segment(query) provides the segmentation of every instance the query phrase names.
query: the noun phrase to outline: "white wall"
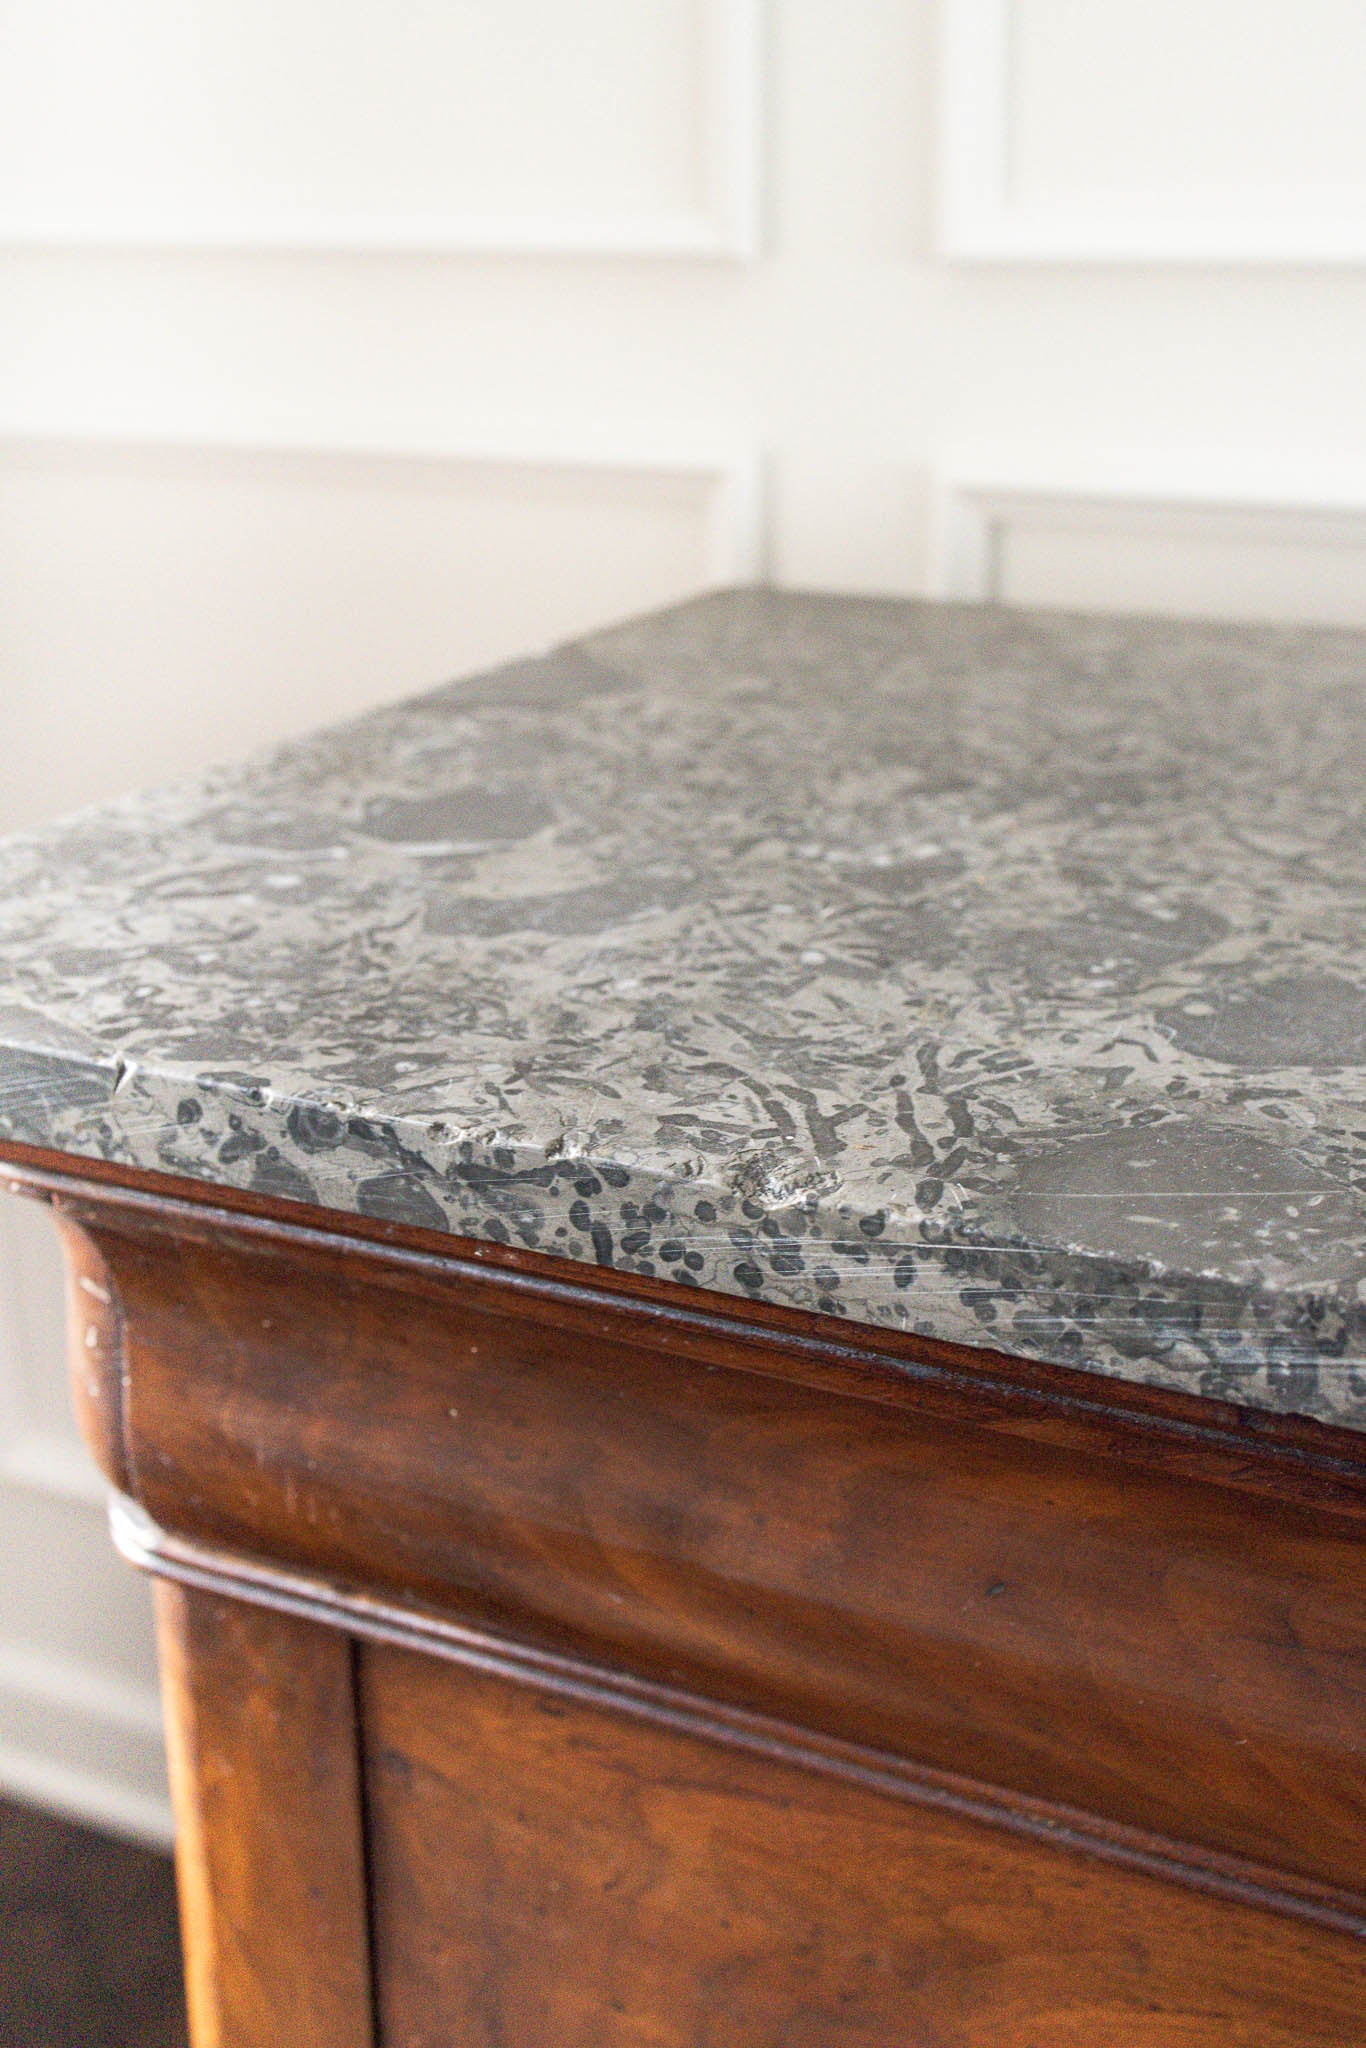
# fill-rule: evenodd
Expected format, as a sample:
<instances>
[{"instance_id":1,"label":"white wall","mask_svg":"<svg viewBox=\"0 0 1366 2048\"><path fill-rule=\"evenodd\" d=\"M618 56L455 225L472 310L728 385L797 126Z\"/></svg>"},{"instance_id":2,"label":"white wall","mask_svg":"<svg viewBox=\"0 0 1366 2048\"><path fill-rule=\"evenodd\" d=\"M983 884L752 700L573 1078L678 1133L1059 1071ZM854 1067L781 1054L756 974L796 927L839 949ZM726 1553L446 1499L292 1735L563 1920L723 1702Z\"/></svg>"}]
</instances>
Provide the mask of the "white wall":
<instances>
[{"instance_id":1,"label":"white wall","mask_svg":"<svg viewBox=\"0 0 1366 2048\"><path fill-rule=\"evenodd\" d=\"M455 0L138 0L0 0L0 825L22 824L722 579L1366 622L1366 129L1359 116L1366 29L1353 0ZM165 1826L144 1592L108 1558L95 1483L64 1417L54 1259L37 1216L0 1209L0 1780L154 1834Z\"/></svg>"}]
</instances>

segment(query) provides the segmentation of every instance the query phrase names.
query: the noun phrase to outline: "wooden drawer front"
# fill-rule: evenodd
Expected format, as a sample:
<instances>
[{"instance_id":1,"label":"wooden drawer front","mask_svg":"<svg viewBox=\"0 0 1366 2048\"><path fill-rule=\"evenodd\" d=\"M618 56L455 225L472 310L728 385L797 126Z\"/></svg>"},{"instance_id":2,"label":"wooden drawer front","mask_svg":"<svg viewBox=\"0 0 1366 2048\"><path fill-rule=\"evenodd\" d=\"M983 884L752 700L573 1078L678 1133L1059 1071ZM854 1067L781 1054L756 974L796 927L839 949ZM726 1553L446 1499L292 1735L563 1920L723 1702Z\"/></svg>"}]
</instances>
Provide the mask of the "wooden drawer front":
<instances>
[{"instance_id":1,"label":"wooden drawer front","mask_svg":"<svg viewBox=\"0 0 1366 2048\"><path fill-rule=\"evenodd\" d=\"M783 1350L650 1322L642 1312L513 1291L499 1276L425 1276L318 1245L279 1257L244 1244L103 1235L124 1315L128 1386L124 1424L135 1494L169 1527L361 1583L951 1771L1350 1889L1366 1889L1366 1546L1350 1500L1332 1511L1255 1491L1243 1453L1187 1472L1114 1422L1085 1427L986 1402L974 1421L971 1394L851 1380L844 1390L775 1377Z\"/></svg>"},{"instance_id":2,"label":"wooden drawer front","mask_svg":"<svg viewBox=\"0 0 1366 2048\"><path fill-rule=\"evenodd\" d=\"M1178 1889L811 1773L400 1651L365 1650L360 1690L380 2038L409 2048L807 2048L1340 2048L1361 2036L1363 1948L1354 1938Z\"/></svg>"}]
</instances>

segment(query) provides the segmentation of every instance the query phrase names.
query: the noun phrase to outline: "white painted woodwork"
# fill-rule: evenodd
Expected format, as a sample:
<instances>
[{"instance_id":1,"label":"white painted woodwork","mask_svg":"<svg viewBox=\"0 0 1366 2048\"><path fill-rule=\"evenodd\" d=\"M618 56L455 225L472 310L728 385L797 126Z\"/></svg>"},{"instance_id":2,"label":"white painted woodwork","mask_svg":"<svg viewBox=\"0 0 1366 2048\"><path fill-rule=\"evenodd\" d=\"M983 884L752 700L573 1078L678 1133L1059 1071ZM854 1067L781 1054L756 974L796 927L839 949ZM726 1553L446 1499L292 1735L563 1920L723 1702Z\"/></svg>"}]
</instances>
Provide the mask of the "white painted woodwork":
<instances>
[{"instance_id":1,"label":"white painted woodwork","mask_svg":"<svg viewBox=\"0 0 1366 2048\"><path fill-rule=\"evenodd\" d=\"M10 681L0 762L0 803L11 827L301 731L652 603L666 603L708 583L749 580L756 569L756 488L749 463L720 456L525 457L401 451L39 440L0 443L0 640Z\"/></svg>"},{"instance_id":2,"label":"white painted woodwork","mask_svg":"<svg viewBox=\"0 0 1366 2048\"><path fill-rule=\"evenodd\" d=\"M945 249L960 256L1044 261L1366 262L1366 126L1361 119L1361 81L1366 72L1366 15L1346 0L984 0L943 0L944 148L941 233Z\"/></svg>"},{"instance_id":3,"label":"white painted woodwork","mask_svg":"<svg viewBox=\"0 0 1366 2048\"><path fill-rule=\"evenodd\" d=\"M29 242L487 250L631 251L650 254L746 254L753 238L757 22L754 0L404 0L331 0L327 7L258 0L139 0L8 0L0 13L0 229Z\"/></svg>"},{"instance_id":4,"label":"white painted woodwork","mask_svg":"<svg viewBox=\"0 0 1366 2048\"><path fill-rule=\"evenodd\" d=\"M1366 490L1351 477L1295 478L1292 469L1270 479L1221 470L1212 462L1154 464L1139 453L1100 455L1070 474L1043 456L1012 458L1001 452L981 470L964 461L940 476L936 500L930 582L937 594L1010 603L1359 627L1366 612Z\"/></svg>"}]
</instances>

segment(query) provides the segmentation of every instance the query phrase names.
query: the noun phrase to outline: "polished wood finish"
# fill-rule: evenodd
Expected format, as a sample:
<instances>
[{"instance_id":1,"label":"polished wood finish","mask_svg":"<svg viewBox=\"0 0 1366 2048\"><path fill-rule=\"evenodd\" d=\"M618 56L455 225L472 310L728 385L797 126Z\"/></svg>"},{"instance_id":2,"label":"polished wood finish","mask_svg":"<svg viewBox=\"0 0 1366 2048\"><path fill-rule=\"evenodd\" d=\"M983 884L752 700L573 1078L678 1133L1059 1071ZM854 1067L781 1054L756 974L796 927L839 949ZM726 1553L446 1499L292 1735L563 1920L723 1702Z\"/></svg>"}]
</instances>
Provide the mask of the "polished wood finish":
<instances>
[{"instance_id":1,"label":"polished wood finish","mask_svg":"<svg viewBox=\"0 0 1366 2048\"><path fill-rule=\"evenodd\" d=\"M1326 1508L1287 1493L1284 1475L1240 1454L1221 1479L1150 1454L1143 1426L1066 1417L1059 1433L1002 1394L986 1416L955 1386L890 1390L844 1366L839 1386L780 1376L784 1346L775 1335L755 1371L750 1344L679 1313L665 1336L616 1299L588 1306L524 1287L514 1302L484 1269L415 1268L346 1244L245 1240L229 1221L195 1238L142 1215L87 1221L128 1319L124 1435L134 1494L162 1526L376 1588L953 1772L1354 1892L1366 1873L1366 1562L1361 1497L1337 1480Z\"/></svg>"},{"instance_id":2,"label":"polished wood finish","mask_svg":"<svg viewBox=\"0 0 1366 2048\"><path fill-rule=\"evenodd\" d=\"M1362 1895L1300 1880L1204 1848L1107 1822L1102 1818L822 1733L802 1725L556 1651L421 1606L228 1551L160 1529L130 1502L115 1498L111 1523L115 1542L129 1563L202 1591L240 1598L371 1641L406 1648L753 1754L790 1762L905 1803L926 1806L1244 1903L1288 1914L1366 1938Z\"/></svg>"},{"instance_id":3,"label":"polished wood finish","mask_svg":"<svg viewBox=\"0 0 1366 2048\"><path fill-rule=\"evenodd\" d=\"M351 1644L345 1636L231 1599L190 1591L167 1581L155 1587L191 2031L196 2048L374 2048Z\"/></svg>"},{"instance_id":4,"label":"polished wood finish","mask_svg":"<svg viewBox=\"0 0 1366 2048\"><path fill-rule=\"evenodd\" d=\"M83 1438L104 1475L123 1492L131 1489L123 1430L123 1370L122 1325L113 1278L96 1243L67 1212L58 1207L55 1218L65 1257L65 1282L68 1341L68 1381L72 1402Z\"/></svg>"},{"instance_id":5,"label":"polished wood finish","mask_svg":"<svg viewBox=\"0 0 1366 2048\"><path fill-rule=\"evenodd\" d=\"M1345 2048L1362 2027L1363 1957L1359 1941L1003 1836L940 1810L904 1807L781 1761L736 1756L722 1747L393 1649L364 1653L362 1691L376 1916L376 1971L382 2039L411 2048L793 2048Z\"/></svg>"},{"instance_id":6,"label":"polished wood finish","mask_svg":"<svg viewBox=\"0 0 1366 2048\"><path fill-rule=\"evenodd\" d=\"M73 1248L73 1367L91 1448L155 1525L126 1546L202 1600L273 1611L271 1625L360 1654L364 1712L357 1730L335 1665L330 1746L368 1786L368 1887L387 2040L533 2042L956 2044L1283 2044L1342 2040L1348 1982L1366 1997L1366 1441L1343 1432L533 1256L8 1149L9 1175L59 1204ZM523 1896L560 1897L578 1991L560 1985L549 1933L520 1935ZM217 1662L201 1638L203 1698L265 1655L235 1638ZM254 1846L269 1805L265 1784L235 1821ZM454 1981L473 1970L486 1988L472 2018ZM209 1869L222 1822L211 1821L189 1862ZM610 1908L591 1889L606 1866L625 1872ZM667 1828L654 1801L662 1781L682 1788ZM431 1996L447 2032L425 2032L415 2001ZM196 2046L240 2038L196 2017ZM599 1846L589 1873L573 1840L585 1827ZM246 1987L222 2005L258 2025ZM364 1933L342 1943L363 1976Z\"/></svg>"},{"instance_id":7,"label":"polished wood finish","mask_svg":"<svg viewBox=\"0 0 1366 2048\"><path fill-rule=\"evenodd\" d=\"M846 1384L849 1365L864 1386L880 1379L885 1399L917 1401L938 1386L954 1387L971 1399L974 1415L991 1415L1001 1395L1017 1406L1033 1399L1053 1434L1068 1415L1102 1426L1111 1418L1140 1417L1147 1426L1146 1457L1229 1481L1241 1452L1257 1453L1257 1487L1305 1491L1317 1500L1340 1478L1346 1502L1366 1500L1366 1436L1299 1417L1053 1366L984 1347L971 1348L734 1296L691 1290L680 1283L548 1256L490 1240L477 1240L95 1159L82 1159L0 1138L0 1187L52 1203L59 1223L82 1208L108 1220L139 1215L158 1219L169 1233L211 1240L226 1221L252 1242L335 1243L357 1251L382 1251L404 1269L494 1274L506 1280L509 1307L525 1292L584 1307L631 1302L688 1352L687 1330L715 1328L752 1341L751 1367L764 1371L773 1336L784 1339L779 1375Z\"/></svg>"}]
</instances>

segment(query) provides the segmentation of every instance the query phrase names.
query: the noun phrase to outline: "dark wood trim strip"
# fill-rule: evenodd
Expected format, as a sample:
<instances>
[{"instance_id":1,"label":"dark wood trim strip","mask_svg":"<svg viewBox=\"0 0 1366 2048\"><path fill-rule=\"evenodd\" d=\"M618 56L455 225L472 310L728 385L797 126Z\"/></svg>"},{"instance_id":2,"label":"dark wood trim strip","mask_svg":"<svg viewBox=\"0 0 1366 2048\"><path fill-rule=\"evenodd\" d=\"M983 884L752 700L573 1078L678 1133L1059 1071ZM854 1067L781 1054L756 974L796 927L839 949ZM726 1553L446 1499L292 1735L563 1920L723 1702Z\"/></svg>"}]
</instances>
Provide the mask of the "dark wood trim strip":
<instances>
[{"instance_id":1,"label":"dark wood trim strip","mask_svg":"<svg viewBox=\"0 0 1366 2048\"><path fill-rule=\"evenodd\" d=\"M48 1200L75 1222L117 1228L119 1215L165 1234L220 1238L225 1234L299 1248L334 1249L416 1277L497 1286L501 1295L619 1317L627 1309L675 1336L718 1337L743 1348L746 1368L757 1374L831 1386L864 1400L902 1405L928 1388L970 1398L986 1421L993 1406L1081 1424L1126 1425L1174 1452L1240 1458L1339 1487L1366 1510L1366 1435L1318 1422L981 1349L664 1282L557 1258L111 1164L0 1142L0 1176L11 1191Z\"/></svg>"},{"instance_id":2,"label":"dark wood trim strip","mask_svg":"<svg viewBox=\"0 0 1366 2048\"><path fill-rule=\"evenodd\" d=\"M1043 1800L1035 1799L599 1665L544 1649L305 1572L285 1569L163 1531L131 1500L116 1494L111 1501L111 1531L120 1554L139 1568L198 1590L256 1604L359 1637L425 1653L564 1697L615 1710L695 1737L825 1773L887 1796L937 1809L1250 1906L1288 1915L1366 1940L1366 1895L1275 1870L1239 1857L1179 1842Z\"/></svg>"},{"instance_id":3,"label":"dark wood trim strip","mask_svg":"<svg viewBox=\"0 0 1366 2048\"><path fill-rule=\"evenodd\" d=\"M361 1880L364 1959L364 1978L367 1989L373 2039L368 2048L381 2048L381 1991L378 1966L380 1953L375 1874L374 1820L364 1746L364 1708L362 1658L362 1645L356 1634L349 1634L346 1643L355 1778L356 1854Z\"/></svg>"}]
</instances>

